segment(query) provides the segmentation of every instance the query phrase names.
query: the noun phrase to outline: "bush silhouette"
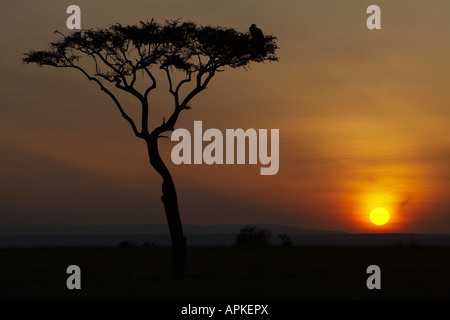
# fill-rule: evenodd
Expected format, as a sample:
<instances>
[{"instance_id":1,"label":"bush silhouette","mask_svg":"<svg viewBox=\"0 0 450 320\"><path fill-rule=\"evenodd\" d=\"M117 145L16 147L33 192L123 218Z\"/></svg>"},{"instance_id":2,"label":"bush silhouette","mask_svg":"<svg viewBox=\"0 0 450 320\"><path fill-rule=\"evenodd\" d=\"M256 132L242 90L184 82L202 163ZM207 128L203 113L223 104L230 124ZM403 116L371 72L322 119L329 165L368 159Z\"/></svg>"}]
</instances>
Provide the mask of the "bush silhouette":
<instances>
[{"instance_id":1,"label":"bush silhouette","mask_svg":"<svg viewBox=\"0 0 450 320\"><path fill-rule=\"evenodd\" d=\"M281 246L286 247L287 247L291 246L293 242L292 241L289 235L287 234L281 234L277 237L281 240Z\"/></svg>"},{"instance_id":2,"label":"bush silhouette","mask_svg":"<svg viewBox=\"0 0 450 320\"><path fill-rule=\"evenodd\" d=\"M272 235L272 231L267 228L261 228L254 226L246 226L241 228L239 232L236 237L235 244L240 247L251 246L266 246L270 245L270 240Z\"/></svg>"},{"instance_id":3,"label":"bush silhouette","mask_svg":"<svg viewBox=\"0 0 450 320\"><path fill-rule=\"evenodd\" d=\"M127 248L136 247L139 245L136 243L125 240L124 240L119 243L118 243L117 247L122 248Z\"/></svg>"}]
</instances>

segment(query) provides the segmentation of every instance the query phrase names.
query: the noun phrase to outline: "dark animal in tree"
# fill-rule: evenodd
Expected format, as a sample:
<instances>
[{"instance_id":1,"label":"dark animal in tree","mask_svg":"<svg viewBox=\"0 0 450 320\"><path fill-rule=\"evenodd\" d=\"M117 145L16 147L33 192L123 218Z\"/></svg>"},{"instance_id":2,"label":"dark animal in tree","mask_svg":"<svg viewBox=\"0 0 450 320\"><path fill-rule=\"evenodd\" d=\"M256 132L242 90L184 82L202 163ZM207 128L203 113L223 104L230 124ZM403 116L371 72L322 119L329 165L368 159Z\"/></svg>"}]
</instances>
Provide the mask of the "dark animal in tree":
<instances>
[{"instance_id":1,"label":"dark animal in tree","mask_svg":"<svg viewBox=\"0 0 450 320\"><path fill-rule=\"evenodd\" d=\"M264 50L264 46L265 38L263 33L261 29L260 29L254 24L252 24L249 29L251 36L251 50L252 48L254 53L259 54L263 52Z\"/></svg>"},{"instance_id":2,"label":"dark animal in tree","mask_svg":"<svg viewBox=\"0 0 450 320\"><path fill-rule=\"evenodd\" d=\"M254 24L252 24L249 29L253 41L263 42L264 40L264 35L261 29L260 29Z\"/></svg>"}]
</instances>

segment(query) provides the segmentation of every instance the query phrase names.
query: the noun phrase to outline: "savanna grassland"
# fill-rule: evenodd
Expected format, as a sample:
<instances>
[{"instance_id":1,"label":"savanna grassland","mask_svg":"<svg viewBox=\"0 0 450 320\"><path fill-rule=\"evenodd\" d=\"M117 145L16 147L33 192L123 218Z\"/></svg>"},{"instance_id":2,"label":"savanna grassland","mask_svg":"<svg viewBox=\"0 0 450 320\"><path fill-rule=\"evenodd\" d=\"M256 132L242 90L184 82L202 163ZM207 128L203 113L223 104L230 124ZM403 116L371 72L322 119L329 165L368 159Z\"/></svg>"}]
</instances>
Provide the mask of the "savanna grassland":
<instances>
[{"instance_id":1,"label":"savanna grassland","mask_svg":"<svg viewBox=\"0 0 450 320\"><path fill-rule=\"evenodd\" d=\"M203 299L232 300L247 299L292 300L307 299L448 299L450 295L450 248L411 246L361 247L275 247L253 248L217 247L195 247L189 249L187 271L185 281L171 281L168 275L171 259L171 248L130 246L126 247L92 247L78 248L74 247L17 249L0 249L0 299L109 299L190 300ZM81 290L67 290L66 281L69 276L66 272L67 267L74 264L81 268ZM367 267L374 264L381 268L381 290L369 290L365 284L369 276L366 272Z\"/></svg>"}]
</instances>

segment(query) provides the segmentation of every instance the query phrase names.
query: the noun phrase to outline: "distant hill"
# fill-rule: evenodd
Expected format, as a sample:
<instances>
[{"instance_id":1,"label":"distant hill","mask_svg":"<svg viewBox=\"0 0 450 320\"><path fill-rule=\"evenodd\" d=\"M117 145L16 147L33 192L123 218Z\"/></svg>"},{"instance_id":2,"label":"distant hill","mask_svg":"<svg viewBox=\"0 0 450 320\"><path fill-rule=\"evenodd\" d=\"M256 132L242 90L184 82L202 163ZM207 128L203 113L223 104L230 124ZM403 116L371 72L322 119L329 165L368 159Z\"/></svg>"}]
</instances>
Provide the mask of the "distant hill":
<instances>
[{"instance_id":1,"label":"distant hill","mask_svg":"<svg viewBox=\"0 0 450 320\"><path fill-rule=\"evenodd\" d=\"M0 226L0 247L36 247L75 246L115 246L119 243L125 241L138 244L149 243L164 246L171 246L171 241L168 226L161 224L143 224L141 225L127 225L123 226L113 225L73 226ZM233 245L235 238L239 231L244 225L221 225L205 226L185 225L184 230L189 246L208 246L213 245L228 246ZM294 239L300 236L306 237L333 234L344 234L346 233L299 228L295 227L269 224L258 224L253 226L272 229L274 242L279 242L277 234L288 234Z\"/></svg>"},{"instance_id":2,"label":"distant hill","mask_svg":"<svg viewBox=\"0 0 450 320\"><path fill-rule=\"evenodd\" d=\"M168 226L161 224L144 224L142 225L128 225L124 226L112 225L82 226L42 226L38 227L20 226L0 226L0 248L28 247L87 246L115 246L124 241L136 244L153 244L161 246L171 246L171 241ZM273 235L271 241L273 245L280 245L279 234L288 234L294 245L311 246L365 246L388 245L417 245L450 246L450 235L428 234L394 233L374 234L375 233L357 234L334 231L327 231L272 224L252 224L256 227L271 229ZM188 225L184 227L188 246L233 246L237 234L244 225L230 225L198 226Z\"/></svg>"},{"instance_id":3,"label":"distant hill","mask_svg":"<svg viewBox=\"0 0 450 320\"><path fill-rule=\"evenodd\" d=\"M0 226L0 235L46 235L63 234L67 235L74 234L95 234L99 235L106 234L169 234L168 226L163 224L142 224L140 225L103 225L81 226ZM244 225L215 225L209 226L185 225L183 231L187 234L237 234ZM268 224L251 224L251 225L272 230L273 234L314 234L343 233L336 231L329 231L300 228L291 226Z\"/></svg>"}]
</instances>

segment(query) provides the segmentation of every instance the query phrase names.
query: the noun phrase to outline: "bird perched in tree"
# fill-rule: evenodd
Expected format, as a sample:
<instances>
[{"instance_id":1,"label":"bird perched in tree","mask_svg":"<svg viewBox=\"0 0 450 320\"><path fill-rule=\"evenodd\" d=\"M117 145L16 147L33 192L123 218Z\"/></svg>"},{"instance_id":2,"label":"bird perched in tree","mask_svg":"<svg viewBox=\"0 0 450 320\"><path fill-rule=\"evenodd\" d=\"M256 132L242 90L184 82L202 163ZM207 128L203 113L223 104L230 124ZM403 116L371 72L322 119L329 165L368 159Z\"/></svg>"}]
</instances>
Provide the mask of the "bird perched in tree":
<instances>
[{"instance_id":1,"label":"bird perched in tree","mask_svg":"<svg viewBox=\"0 0 450 320\"><path fill-rule=\"evenodd\" d=\"M255 24L252 24L249 29L251 35L250 46L251 50L252 48L252 53L256 55L261 55L264 51L264 46L265 38L263 33L261 29L257 28Z\"/></svg>"},{"instance_id":2,"label":"bird perched in tree","mask_svg":"<svg viewBox=\"0 0 450 320\"><path fill-rule=\"evenodd\" d=\"M250 33L252 37L252 40L256 41L261 42L264 40L264 35L261 29L260 29L254 24L252 24L249 29Z\"/></svg>"}]
</instances>

